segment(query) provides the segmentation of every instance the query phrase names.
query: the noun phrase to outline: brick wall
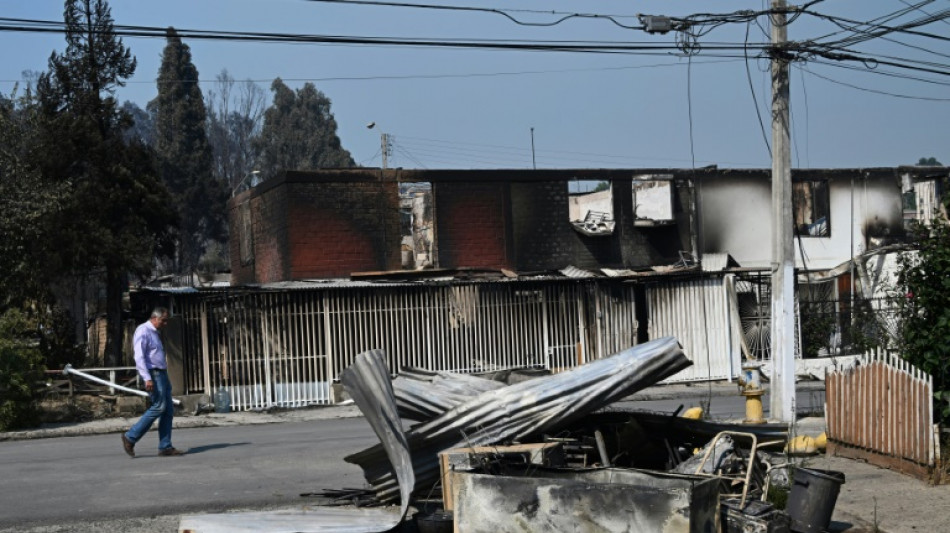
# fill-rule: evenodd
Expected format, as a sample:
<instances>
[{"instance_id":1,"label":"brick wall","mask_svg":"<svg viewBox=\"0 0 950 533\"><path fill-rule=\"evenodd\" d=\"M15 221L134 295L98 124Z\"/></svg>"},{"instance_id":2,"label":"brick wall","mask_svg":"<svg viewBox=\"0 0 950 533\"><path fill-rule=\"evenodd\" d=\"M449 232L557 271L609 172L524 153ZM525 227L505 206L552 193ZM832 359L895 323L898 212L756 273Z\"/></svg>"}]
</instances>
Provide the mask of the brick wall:
<instances>
[{"instance_id":1,"label":"brick wall","mask_svg":"<svg viewBox=\"0 0 950 533\"><path fill-rule=\"evenodd\" d=\"M392 182L354 182L320 183L289 183L288 188L290 194L288 244L291 256L290 279L345 277L354 272L401 269L398 185Z\"/></svg>"},{"instance_id":2,"label":"brick wall","mask_svg":"<svg viewBox=\"0 0 950 533\"><path fill-rule=\"evenodd\" d=\"M512 267L508 245L508 184L503 182L471 183L441 182L433 185L435 205L439 266L443 268L454 268L469 267L498 269Z\"/></svg>"},{"instance_id":3,"label":"brick wall","mask_svg":"<svg viewBox=\"0 0 950 533\"><path fill-rule=\"evenodd\" d=\"M286 280L289 273L287 249L288 220L287 216L288 208L287 191L285 187L272 187L261 192L255 191L245 191L232 200L230 207L231 212L230 221L230 251L232 270L232 284L264 283ZM251 261L245 264L241 260L241 237L246 228L242 227L240 211L245 204L250 206Z\"/></svg>"}]
</instances>

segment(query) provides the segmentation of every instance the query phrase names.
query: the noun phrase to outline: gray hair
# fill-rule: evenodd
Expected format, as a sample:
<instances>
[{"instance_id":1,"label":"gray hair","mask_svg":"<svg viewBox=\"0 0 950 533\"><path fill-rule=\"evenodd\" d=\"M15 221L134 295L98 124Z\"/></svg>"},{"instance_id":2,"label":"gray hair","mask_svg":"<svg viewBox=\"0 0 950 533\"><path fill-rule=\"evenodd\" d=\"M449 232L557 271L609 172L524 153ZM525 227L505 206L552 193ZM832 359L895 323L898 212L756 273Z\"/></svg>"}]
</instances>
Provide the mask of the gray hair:
<instances>
[{"instance_id":1,"label":"gray hair","mask_svg":"<svg viewBox=\"0 0 950 533\"><path fill-rule=\"evenodd\" d=\"M169 315L169 310L165 307L158 306L153 309L151 313L151 318L160 318L163 316Z\"/></svg>"}]
</instances>

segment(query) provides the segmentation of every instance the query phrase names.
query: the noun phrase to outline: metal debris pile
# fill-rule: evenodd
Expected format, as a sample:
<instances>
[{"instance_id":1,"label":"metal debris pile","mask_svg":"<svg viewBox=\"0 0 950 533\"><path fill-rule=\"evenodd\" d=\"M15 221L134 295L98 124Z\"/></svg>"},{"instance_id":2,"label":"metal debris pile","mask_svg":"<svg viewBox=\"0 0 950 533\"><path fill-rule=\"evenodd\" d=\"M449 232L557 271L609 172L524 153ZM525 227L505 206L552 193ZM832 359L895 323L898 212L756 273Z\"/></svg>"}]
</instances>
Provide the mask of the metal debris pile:
<instances>
[{"instance_id":1,"label":"metal debris pile","mask_svg":"<svg viewBox=\"0 0 950 533\"><path fill-rule=\"evenodd\" d=\"M795 520L768 501L777 487L789 487L789 464L780 452L788 440L785 427L773 424L730 424L684 418L675 414L603 409L692 365L675 339L667 336L567 371L510 384L478 377L405 368L393 380L383 350L360 353L340 379L380 439L380 443L344 459L361 467L370 489L350 500L343 490L330 495L338 502L400 505L398 513L360 514L350 523L338 512L310 516L307 526L299 525L293 531L462 531L468 533L514 531L652 531L776 533L788 530ZM402 419L419 422L404 432ZM408 520L410 505L419 510Z\"/></svg>"}]
</instances>

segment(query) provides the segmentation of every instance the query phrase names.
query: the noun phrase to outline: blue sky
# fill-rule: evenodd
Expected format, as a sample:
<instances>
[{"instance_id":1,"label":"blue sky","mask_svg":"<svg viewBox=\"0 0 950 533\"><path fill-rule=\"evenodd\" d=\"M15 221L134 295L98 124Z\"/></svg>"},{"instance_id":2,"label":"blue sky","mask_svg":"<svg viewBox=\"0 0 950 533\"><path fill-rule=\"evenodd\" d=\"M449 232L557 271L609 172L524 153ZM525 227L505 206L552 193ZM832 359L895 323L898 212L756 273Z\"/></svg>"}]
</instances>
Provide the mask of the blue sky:
<instances>
[{"instance_id":1,"label":"blue sky","mask_svg":"<svg viewBox=\"0 0 950 533\"><path fill-rule=\"evenodd\" d=\"M392 135L396 144L389 165L410 168L531 168L531 127L537 168L691 167L709 165L768 168L770 160L759 121L760 115L770 142L768 63L764 60L721 57L709 49L716 43L744 43L747 23L731 23L715 29L697 40L704 48L690 60L670 52L648 55L474 50L356 45L274 44L188 40L205 92L213 88L216 75L226 68L236 80L253 79L266 89L277 76L294 88L310 80L331 99L342 143L363 166L379 166L380 131ZM878 66L873 72L858 62L856 71L815 61L793 66L791 81L793 166L803 168L875 167L917 163L918 158L932 156L950 165L950 76ZM519 25L501 14L288 0L116 0L110 3L116 24L199 30L271 32L371 37L599 41L673 44L676 34L656 35L621 27L604 18L573 18L549 27ZM758 0L709 2L700 0L629 1L451 1L418 3L499 8L523 22L552 22L566 13L610 15L623 24L638 26L637 13L683 17L693 14L763 9L768 3ZM0 91L8 95L24 70L46 70L50 52L66 47L62 35L0 32ZM941 70L950 73L949 41L903 34L892 34L852 48L873 56L933 62ZM117 96L143 106L157 94L155 84L164 38L123 38L138 60L137 73ZM826 0L811 7L814 11L862 22L910 7L910 0ZM62 21L63 2L53 0L7 1L0 2L0 17ZM841 30L826 21L805 14L789 26L790 40L812 39ZM935 0L896 20L901 23L950 9L950 0ZM950 19L917 29L941 36L950 36ZM749 29L750 43L765 42L764 30L753 24ZM884 75L889 72L921 78L916 80Z\"/></svg>"}]
</instances>

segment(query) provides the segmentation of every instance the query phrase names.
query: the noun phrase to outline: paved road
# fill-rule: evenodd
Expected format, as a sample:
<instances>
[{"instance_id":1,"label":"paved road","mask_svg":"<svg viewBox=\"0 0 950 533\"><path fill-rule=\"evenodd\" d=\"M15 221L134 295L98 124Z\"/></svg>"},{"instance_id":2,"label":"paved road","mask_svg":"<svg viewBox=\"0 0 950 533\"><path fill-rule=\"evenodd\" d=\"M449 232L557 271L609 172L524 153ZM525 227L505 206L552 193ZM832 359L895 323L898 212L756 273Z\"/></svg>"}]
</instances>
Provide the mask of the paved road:
<instances>
[{"instance_id":1,"label":"paved road","mask_svg":"<svg viewBox=\"0 0 950 533\"><path fill-rule=\"evenodd\" d=\"M131 459L124 454L117 434L0 442L0 529L22 530L36 526L127 518L147 518L155 516L304 503L314 503L299 494L327 488L360 487L365 485L360 468L342 461L345 455L378 442L363 418L342 419L249 426L179 429L173 433L176 447L191 449L186 457L156 457L157 434L153 432L137 444L138 457ZM96 527L75 528L94 532ZM73 531L53 527L50 531Z\"/></svg>"}]
</instances>

